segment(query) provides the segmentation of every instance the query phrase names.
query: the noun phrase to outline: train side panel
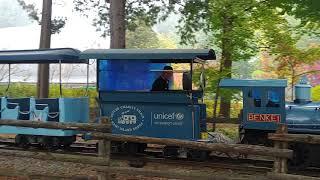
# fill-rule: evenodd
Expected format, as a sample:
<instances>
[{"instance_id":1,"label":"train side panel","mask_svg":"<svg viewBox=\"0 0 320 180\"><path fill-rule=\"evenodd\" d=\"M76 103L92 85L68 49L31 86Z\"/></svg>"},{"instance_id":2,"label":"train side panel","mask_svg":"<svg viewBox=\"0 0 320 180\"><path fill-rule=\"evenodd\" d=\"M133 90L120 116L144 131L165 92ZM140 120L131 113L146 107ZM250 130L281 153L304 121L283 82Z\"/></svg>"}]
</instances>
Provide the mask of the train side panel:
<instances>
[{"instance_id":1,"label":"train side panel","mask_svg":"<svg viewBox=\"0 0 320 180\"><path fill-rule=\"evenodd\" d=\"M124 93L118 92L101 92L100 94L102 113L103 116L111 117L112 127L112 133L121 134L145 136L163 138L171 138L191 140L200 139L200 121L201 109L199 104L192 105L192 103L186 94L177 93L137 92L128 92Z\"/></svg>"}]
</instances>

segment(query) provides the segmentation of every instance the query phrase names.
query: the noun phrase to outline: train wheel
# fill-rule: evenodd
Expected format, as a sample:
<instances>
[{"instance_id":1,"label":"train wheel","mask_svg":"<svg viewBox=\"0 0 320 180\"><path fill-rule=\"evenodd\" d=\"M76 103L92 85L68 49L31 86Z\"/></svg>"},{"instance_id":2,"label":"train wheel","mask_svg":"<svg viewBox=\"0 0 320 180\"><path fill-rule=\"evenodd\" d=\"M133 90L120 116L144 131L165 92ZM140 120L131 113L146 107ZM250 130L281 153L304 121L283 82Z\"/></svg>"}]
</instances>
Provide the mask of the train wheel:
<instances>
[{"instance_id":1,"label":"train wheel","mask_svg":"<svg viewBox=\"0 0 320 180\"><path fill-rule=\"evenodd\" d=\"M210 152L201 150L189 150L187 154L188 159L194 160L197 161L204 161L208 159L209 155Z\"/></svg>"},{"instance_id":2,"label":"train wheel","mask_svg":"<svg viewBox=\"0 0 320 180\"><path fill-rule=\"evenodd\" d=\"M49 150L50 151L54 151L58 149L59 149L59 142L58 138L54 137L45 137L44 140L44 145L45 149Z\"/></svg>"},{"instance_id":3,"label":"train wheel","mask_svg":"<svg viewBox=\"0 0 320 180\"><path fill-rule=\"evenodd\" d=\"M169 157L176 158L179 156L178 147L172 146L165 146L163 150L163 154L165 157Z\"/></svg>"},{"instance_id":4,"label":"train wheel","mask_svg":"<svg viewBox=\"0 0 320 180\"><path fill-rule=\"evenodd\" d=\"M147 145L143 143L136 143L126 142L128 143L124 143L124 152L129 153L127 154L133 155L139 153L144 153L145 148L146 150Z\"/></svg>"},{"instance_id":5,"label":"train wheel","mask_svg":"<svg viewBox=\"0 0 320 180\"><path fill-rule=\"evenodd\" d=\"M15 142L18 146L26 149L29 148L29 144L27 136L19 134L17 136L16 134L15 141Z\"/></svg>"},{"instance_id":6,"label":"train wheel","mask_svg":"<svg viewBox=\"0 0 320 180\"><path fill-rule=\"evenodd\" d=\"M294 144L291 144L288 148L293 150L293 157L292 159L288 161L289 168L292 169L304 169L309 166L310 158L310 154L311 154L310 150L310 146L306 144L298 143Z\"/></svg>"},{"instance_id":7,"label":"train wheel","mask_svg":"<svg viewBox=\"0 0 320 180\"><path fill-rule=\"evenodd\" d=\"M56 137L57 142L56 142L60 149L62 149L66 150L70 149L70 147L75 140L73 137Z\"/></svg>"}]
</instances>

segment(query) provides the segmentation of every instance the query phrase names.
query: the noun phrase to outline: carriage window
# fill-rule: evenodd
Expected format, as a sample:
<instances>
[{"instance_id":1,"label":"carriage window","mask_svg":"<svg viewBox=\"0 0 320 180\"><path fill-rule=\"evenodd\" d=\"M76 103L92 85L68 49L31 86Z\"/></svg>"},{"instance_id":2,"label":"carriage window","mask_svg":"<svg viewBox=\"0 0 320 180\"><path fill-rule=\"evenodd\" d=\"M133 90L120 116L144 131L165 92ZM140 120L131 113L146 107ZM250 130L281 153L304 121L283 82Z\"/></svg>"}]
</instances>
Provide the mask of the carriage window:
<instances>
[{"instance_id":1,"label":"carriage window","mask_svg":"<svg viewBox=\"0 0 320 180\"><path fill-rule=\"evenodd\" d=\"M248 97L253 100L249 100L249 101L253 101L254 108L255 107L261 107L261 90L257 89L253 89L249 91Z\"/></svg>"},{"instance_id":2,"label":"carriage window","mask_svg":"<svg viewBox=\"0 0 320 180\"><path fill-rule=\"evenodd\" d=\"M273 90L269 90L268 93L268 99L266 107L280 107L280 96L278 91Z\"/></svg>"}]
</instances>

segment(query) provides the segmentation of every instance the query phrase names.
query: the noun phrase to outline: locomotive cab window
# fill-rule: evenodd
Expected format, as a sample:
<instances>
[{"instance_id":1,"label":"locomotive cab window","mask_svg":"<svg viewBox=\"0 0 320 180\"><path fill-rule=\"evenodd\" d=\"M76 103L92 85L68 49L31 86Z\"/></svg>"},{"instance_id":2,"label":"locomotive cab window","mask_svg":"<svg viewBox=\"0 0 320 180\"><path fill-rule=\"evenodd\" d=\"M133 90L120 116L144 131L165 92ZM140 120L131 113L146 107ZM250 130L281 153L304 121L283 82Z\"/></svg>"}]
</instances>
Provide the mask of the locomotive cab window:
<instances>
[{"instance_id":1,"label":"locomotive cab window","mask_svg":"<svg viewBox=\"0 0 320 180\"><path fill-rule=\"evenodd\" d=\"M254 107L261 107L261 90L259 89L253 89L249 91L248 96L249 97L249 101L251 101L250 104L253 104Z\"/></svg>"},{"instance_id":2,"label":"locomotive cab window","mask_svg":"<svg viewBox=\"0 0 320 180\"><path fill-rule=\"evenodd\" d=\"M268 93L267 96L268 100L267 98L267 102L266 107L280 107L280 93L278 91L274 90L270 90L266 93Z\"/></svg>"}]
</instances>

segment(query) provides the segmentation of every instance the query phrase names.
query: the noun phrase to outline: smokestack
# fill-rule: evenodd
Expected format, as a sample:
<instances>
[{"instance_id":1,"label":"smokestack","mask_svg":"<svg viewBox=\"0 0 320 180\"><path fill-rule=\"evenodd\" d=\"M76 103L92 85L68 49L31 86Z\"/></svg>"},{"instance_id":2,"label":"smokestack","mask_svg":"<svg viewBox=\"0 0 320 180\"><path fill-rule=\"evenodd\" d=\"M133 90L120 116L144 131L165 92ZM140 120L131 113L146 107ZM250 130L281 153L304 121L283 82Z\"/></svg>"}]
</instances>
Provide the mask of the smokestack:
<instances>
[{"instance_id":1,"label":"smokestack","mask_svg":"<svg viewBox=\"0 0 320 180\"><path fill-rule=\"evenodd\" d=\"M310 85L306 76L302 76L298 84L295 85L295 98L294 103L303 104L303 103L307 103L311 102L311 88L312 86Z\"/></svg>"}]
</instances>

